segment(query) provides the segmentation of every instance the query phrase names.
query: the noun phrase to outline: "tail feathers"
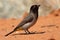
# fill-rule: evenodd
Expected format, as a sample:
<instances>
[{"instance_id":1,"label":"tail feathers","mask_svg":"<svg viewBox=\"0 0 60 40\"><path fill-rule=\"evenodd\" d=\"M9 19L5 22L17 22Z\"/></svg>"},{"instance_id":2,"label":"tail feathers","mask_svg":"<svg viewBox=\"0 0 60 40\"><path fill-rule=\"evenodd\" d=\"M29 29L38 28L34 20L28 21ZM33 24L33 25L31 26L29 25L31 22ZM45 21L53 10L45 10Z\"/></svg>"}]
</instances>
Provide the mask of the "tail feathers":
<instances>
[{"instance_id":1,"label":"tail feathers","mask_svg":"<svg viewBox=\"0 0 60 40\"><path fill-rule=\"evenodd\" d=\"M7 36L13 33L14 31L11 32L5 35L6 36Z\"/></svg>"}]
</instances>

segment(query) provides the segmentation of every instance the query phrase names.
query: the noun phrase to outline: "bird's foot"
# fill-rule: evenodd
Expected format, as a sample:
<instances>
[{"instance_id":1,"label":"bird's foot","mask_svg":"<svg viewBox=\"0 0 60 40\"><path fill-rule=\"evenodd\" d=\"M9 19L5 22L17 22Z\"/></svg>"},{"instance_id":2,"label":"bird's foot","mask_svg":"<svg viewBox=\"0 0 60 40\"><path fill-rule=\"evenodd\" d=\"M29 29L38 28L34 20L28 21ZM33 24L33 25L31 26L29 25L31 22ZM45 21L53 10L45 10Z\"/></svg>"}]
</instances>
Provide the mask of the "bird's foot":
<instances>
[{"instance_id":1,"label":"bird's foot","mask_svg":"<svg viewBox=\"0 0 60 40\"><path fill-rule=\"evenodd\" d=\"M37 32L28 32L25 34L35 34Z\"/></svg>"}]
</instances>

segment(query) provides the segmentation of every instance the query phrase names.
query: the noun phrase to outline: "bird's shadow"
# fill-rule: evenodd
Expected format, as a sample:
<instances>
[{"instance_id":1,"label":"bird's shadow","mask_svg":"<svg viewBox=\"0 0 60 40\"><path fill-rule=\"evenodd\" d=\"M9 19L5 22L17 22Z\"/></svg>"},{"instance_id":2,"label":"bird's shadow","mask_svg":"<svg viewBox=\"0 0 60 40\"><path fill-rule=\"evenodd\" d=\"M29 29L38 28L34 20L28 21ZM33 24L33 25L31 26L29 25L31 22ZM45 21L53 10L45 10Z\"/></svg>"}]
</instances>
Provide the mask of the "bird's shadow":
<instances>
[{"instance_id":1,"label":"bird's shadow","mask_svg":"<svg viewBox=\"0 0 60 40\"><path fill-rule=\"evenodd\" d=\"M37 34L42 34L46 32L32 32L28 34L24 33L14 34L12 35L26 35Z\"/></svg>"}]
</instances>

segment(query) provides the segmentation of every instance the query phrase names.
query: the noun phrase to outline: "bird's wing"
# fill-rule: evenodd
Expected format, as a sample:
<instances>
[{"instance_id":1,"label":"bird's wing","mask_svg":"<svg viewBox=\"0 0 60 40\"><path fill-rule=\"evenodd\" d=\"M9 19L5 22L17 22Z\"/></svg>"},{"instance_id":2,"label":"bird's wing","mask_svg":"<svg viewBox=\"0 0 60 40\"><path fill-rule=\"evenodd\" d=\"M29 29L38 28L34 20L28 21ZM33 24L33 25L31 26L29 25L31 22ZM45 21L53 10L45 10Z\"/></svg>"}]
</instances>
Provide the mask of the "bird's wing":
<instances>
[{"instance_id":1,"label":"bird's wing","mask_svg":"<svg viewBox=\"0 0 60 40\"><path fill-rule=\"evenodd\" d=\"M15 29L16 29L23 26L25 24L29 22L33 21L33 16L32 15L28 15L27 17L23 19L23 21L18 24Z\"/></svg>"}]
</instances>

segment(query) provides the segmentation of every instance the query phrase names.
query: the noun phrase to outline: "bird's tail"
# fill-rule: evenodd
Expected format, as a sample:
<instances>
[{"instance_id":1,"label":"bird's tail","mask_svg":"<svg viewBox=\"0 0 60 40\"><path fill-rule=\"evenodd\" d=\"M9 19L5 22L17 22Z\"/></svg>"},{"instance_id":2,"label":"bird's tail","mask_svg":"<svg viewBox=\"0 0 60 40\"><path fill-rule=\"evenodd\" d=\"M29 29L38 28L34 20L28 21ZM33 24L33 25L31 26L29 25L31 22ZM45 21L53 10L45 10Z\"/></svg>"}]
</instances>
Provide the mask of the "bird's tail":
<instances>
[{"instance_id":1,"label":"bird's tail","mask_svg":"<svg viewBox=\"0 0 60 40\"><path fill-rule=\"evenodd\" d=\"M16 31L13 31L9 33L4 36L7 36L13 33L14 32Z\"/></svg>"}]
</instances>

